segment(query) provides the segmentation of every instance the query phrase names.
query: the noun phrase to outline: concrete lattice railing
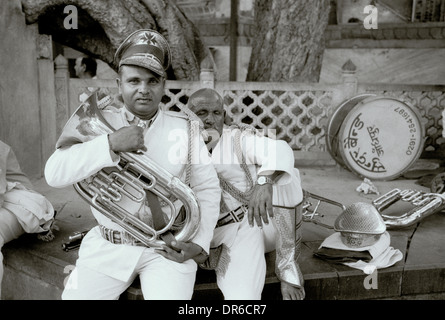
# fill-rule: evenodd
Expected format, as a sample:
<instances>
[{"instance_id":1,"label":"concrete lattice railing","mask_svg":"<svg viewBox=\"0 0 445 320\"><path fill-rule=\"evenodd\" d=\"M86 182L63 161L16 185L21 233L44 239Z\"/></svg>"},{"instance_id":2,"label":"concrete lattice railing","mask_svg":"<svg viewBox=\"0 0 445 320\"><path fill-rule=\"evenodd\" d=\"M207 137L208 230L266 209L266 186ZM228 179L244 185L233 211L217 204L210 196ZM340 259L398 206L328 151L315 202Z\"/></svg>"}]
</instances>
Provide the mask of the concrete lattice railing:
<instances>
[{"instance_id":1,"label":"concrete lattice railing","mask_svg":"<svg viewBox=\"0 0 445 320\"><path fill-rule=\"evenodd\" d=\"M279 139L285 140L304 160L332 160L327 151L326 142L326 128L331 115L342 102L358 94L369 93L397 98L409 104L418 110L421 116L421 121L425 127L426 136L425 151L435 151L443 141L442 132L442 111L445 107L445 86L439 85L370 84L357 83L355 75L355 66L349 61L343 65L342 76L338 84L245 82L215 82L213 70L202 70L200 81L167 81L162 107L168 110L175 106L180 108L187 103L189 95L199 88L206 87L214 88L223 96L228 116L236 123L246 123L266 132L271 132ZM80 104L79 98L81 94L99 88L110 94L117 94L116 79L69 79L66 58L59 56L56 60L56 92L58 125L57 132L58 137L64 124Z\"/></svg>"}]
</instances>

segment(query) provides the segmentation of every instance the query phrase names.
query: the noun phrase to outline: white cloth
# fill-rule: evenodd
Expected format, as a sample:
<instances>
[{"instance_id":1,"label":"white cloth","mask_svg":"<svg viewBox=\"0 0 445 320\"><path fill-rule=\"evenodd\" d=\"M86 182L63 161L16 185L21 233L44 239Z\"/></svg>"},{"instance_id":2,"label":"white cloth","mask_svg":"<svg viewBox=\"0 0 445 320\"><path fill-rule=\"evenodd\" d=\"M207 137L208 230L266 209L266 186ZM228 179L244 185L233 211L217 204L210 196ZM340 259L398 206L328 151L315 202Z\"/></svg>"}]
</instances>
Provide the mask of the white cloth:
<instances>
[{"instance_id":1,"label":"white cloth","mask_svg":"<svg viewBox=\"0 0 445 320\"><path fill-rule=\"evenodd\" d=\"M385 251L390 244L390 235L386 230L380 237L373 245L362 247L350 247L344 244L341 239L341 232L335 232L329 236L321 243L320 248L322 247L342 250L355 251L368 251L370 255L374 258L378 257L381 254Z\"/></svg>"},{"instance_id":2,"label":"white cloth","mask_svg":"<svg viewBox=\"0 0 445 320\"><path fill-rule=\"evenodd\" d=\"M54 208L47 198L35 191L15 188L5 193L3 207L16 215L17 218L26 233L37 233L44 232L49 230L54 216Z\"/></svg>"},{"instance_id":3,"label":"white cloth","mask_svg":"<svg viewBox=\"0 0 445 320\"><path fill-rule=\"evenodd\" d=\"M223 294L225 299L232 299L237 300L246 299L253 300L260 299L264 285L266 272L266 264L264 254L275 249L275 243L276 231L270 218L268 225L264 226L262 231L255 223L254 227L249 227L246 215L242 222L229 224L215 229L214 235L211 246L216 247L224 243L229 249L229 262L224 274L217 274L217 283ZM286 142L258 136L246 131L242 134L241 146L254 183L256 182L257 174L270 174L277 170L285 172L273 187L273 205L294 206L302 202L302 192L299 171L294 168L294 157L291 149ZM228 129L226 126L217 144L213 147L212 160L218 173L237 188L242 191L246 191L248 184L243 170L240 166L236 155L234 139L237 129ZM229 210L235 209L242 204L223 190L223 198ZM220 218L224 216L225 212L221 212Z\"/></svg>"},{"instance_id":4,"label":"white cloth","mask_svg":"<svg viewBox=\"0 0 445 320\"><path fill-rule=\"evenodd\" d=\"M353 268L364 270L367 268L374 267L378 269L386 268L391 266L402 259L403 255L399 249L395 249L390 246L390 234L386 230L380 237L378 241L372 245L358 248L348 247L341 240L341 232L335 232L323 241L319 248L323 247L328 248L351 251L368 251L372 258L368 263L361 260L354 262L344 262L344 264Z\"/></svg>"},{"instance_id":5,"label":"white cloth","mask_svg":"<svg viewBox=\"0 0 445 320\"><path fill-rule=\"evenodd\" d=\"M49 185L56 187L65 187L88 177L105 167L115 166L119 161L119 156L110 151L107 135L103 134L87 142L56 150L46 163L45 170L45 177ZM187 160L188 132L188 124L184 116L176 112L166 112L160 110L156 119L145 132L145 145L148 151L146 153L151 159L173 175L184 181L185 177L184 171ZM140 258L145 248L133 246L116 246L90 232L82 241L78 263L98 272L122 281L128 281L133 273ZM206 152L194 157L201 160L191 165L191 178L190 185L199 202L201 210L201 219L198 231L192 241L208 252L219 212L220 187L215 171ZM102 113L106 120L116 129L129 125L125 108L108 107ZM92 212L99 224L115 230L123 229L92 207ZM196 271L196 264L192 259L182 264L190 271ZM195 154L206 148L202 138L198 139Z\"/></svg>"},{"instance_id":6,"label":"white cloth","mask_svg":"<svg viewBox=\"0 0 445 320\"><path fill-rule=\"evenodd\" d=\"M377 269L381 269L389 267L393 265L399 261L402 260L403 256L402 252L398 249L394 249L393 247L389 247L378 256L367 262L360 260L356 262L345 262L344 264L350 267L362 270L368 274L367 270Z\"/></svg>"},{"instance_id":7,"label":"white cloth","mask_svg":"<svg viewBox=\"0 0 445 320\"><path fill-rule=\"evenodd\" d=\"M33 186L29 179L22 171L18 161L11 147L0 140L0 299L1 297L1 284L3 276L3 256L1 252L3 245L16 238L26 232L32 233L46 231L48 230L54 215L54 210L50 202L43 196L33 190Z\"/></svg>"},{"instance_id":8,"label":"white cloth","mask_svg":"<svg viewBox=\"0 0 445 320\"><path fill-rule=\"evenodd\" d=\"M7 190L10 190L15 187L25 189L32 190L33 188L32 184L27 176L23 173L21 169L18 161L13 151L10 146L1 141L0 142L0 195L4 195Z\"/></svg>"},{"instance_id":9,"label":"white cloth","mask_svg":"<svg viewBox=\"0 0 445 320\"><path fill-rule=\"evenodd\" d=\"M5 244L21 236L25 232L21 226L21 225L15 214L4 208L0 208L0 300L1 298L1 293L2 281L4 272L3 259L3 255L1 251L4 244Z\"/></svg>"}]
</instances>

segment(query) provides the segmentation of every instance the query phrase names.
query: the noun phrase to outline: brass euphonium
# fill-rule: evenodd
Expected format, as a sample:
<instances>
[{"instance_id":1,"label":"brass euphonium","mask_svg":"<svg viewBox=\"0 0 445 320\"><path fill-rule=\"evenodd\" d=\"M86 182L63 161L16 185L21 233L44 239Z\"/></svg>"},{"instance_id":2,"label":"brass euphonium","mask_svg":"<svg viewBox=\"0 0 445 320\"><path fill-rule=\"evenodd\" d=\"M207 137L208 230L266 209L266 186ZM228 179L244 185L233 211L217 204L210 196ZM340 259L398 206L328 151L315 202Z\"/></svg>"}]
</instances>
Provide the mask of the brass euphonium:
<instances>
[{"instance_id":1,"label":"brass euphonium","mask_svg":"<svg viewBox=\"0 0 445 320\"><path fill-rule=\"evenodd\" d=\"M374 200L372 203L380 213L388 229L394 229L408 227L413 225L434 213L439 212L445 208L445 194L435 193L430 193L407 189L403 190L396 188L392 190ZM398 201L402 201L408 203L414 207L401 215L392 215L384 214L384 211Z\"/></svg>"},{"instance_id":2,"label":"brass euphonium","mask_svg":"<svg viewBox=\"0 0 445 320\"><path fill-rule=\"evenodd\" d=\"M123 228L127 232L145 245L151 247L159 247L165 243L160 237L170 230L177 241L188 241L196 234L200 221L200 207L193 191L183 182L160 166L144 154L125 152L120 152L120 163L116 167L105 168L88 178L74 184L75 189L81 197L101 213ZM100 135L113 133L115 129L106 121L97 105L97 95L95 91L73 114L65 126L56 144L57 148L69 146L78 143L87 142ZM156 230L148 223L139 218L135 208L143 208L146 198L146 191L150 191L169 207L170 212L169 220L161 230ZM185 214L178 214L178 210L173 203L177 200L181 201Z\"/></svg>"},{"instance_id":3,"label":"brass euphonium","mask_svg":"<svg viewBox=\"0 0 445 320\"><path fill-rule=\"evenodd\" d=\"M398 229L411 226L419 222L429 216L445 209L445 193L425 192L407 189L403 190L395 188L373 200L372 204L380 214L387 229ZM333 229L335 227L329 223L323 222L323 220L329 221L338 216L338 215L347 208L342 204L306 191L305 190L302 210L303 214L303 221L317 224L329 229ZM402 214L392 215L385 211L400 200L405 207L408 206L410 209L403 208Z\"/></svg>"}]
</instances>

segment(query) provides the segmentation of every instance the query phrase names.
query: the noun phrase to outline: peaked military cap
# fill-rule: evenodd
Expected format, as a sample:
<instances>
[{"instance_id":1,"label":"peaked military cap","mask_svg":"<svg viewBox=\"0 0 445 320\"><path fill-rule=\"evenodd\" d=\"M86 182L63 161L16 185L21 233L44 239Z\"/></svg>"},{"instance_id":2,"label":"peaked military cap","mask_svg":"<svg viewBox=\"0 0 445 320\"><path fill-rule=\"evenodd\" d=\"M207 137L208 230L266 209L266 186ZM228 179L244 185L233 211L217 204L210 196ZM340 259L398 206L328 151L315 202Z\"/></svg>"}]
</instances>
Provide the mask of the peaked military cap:
<instances>
[{"instance_id":1,"label":"peaked military cap","mask_svg":"<svg viewBox=\"0 0 445 320\"><path fill-rule=\"evenodd\" d=\"M149 29L140 29L130 34L121 44L117 50L114 58L119 67L123 65L132 65L146 68L162 76L171 64L171 53L169 45L167 41L159 32Z\"/></svg>"}]
</instances>

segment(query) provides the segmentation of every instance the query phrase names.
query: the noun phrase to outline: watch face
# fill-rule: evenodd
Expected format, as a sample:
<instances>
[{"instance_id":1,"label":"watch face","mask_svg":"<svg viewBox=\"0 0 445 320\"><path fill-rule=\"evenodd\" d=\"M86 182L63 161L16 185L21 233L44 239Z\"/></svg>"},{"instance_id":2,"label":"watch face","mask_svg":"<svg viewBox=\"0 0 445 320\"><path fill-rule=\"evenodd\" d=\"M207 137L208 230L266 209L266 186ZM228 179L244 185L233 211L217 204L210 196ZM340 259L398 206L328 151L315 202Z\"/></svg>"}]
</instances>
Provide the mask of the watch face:
<instances>
[{"instance_id":1,"label":"watch face","mask_svg":"<svg viewBox=\"0 0 445 320\"><path fill-rule=\"evenodd\" d=\"M266 180L265 177L261 176L262 177L259 177L257 181L259 185L265 184Z\"/></svg>"}]
</instances>

